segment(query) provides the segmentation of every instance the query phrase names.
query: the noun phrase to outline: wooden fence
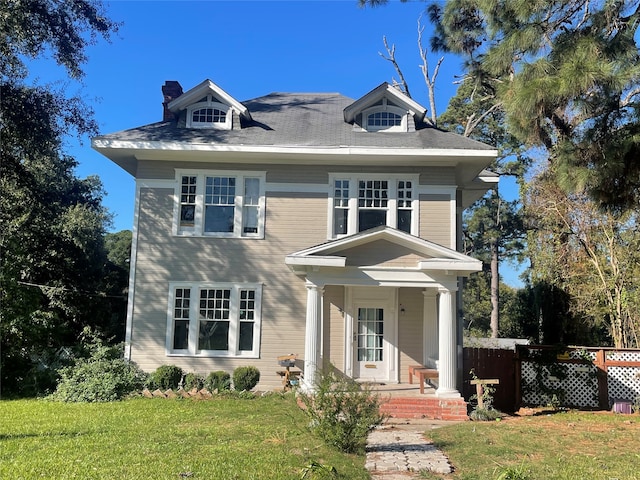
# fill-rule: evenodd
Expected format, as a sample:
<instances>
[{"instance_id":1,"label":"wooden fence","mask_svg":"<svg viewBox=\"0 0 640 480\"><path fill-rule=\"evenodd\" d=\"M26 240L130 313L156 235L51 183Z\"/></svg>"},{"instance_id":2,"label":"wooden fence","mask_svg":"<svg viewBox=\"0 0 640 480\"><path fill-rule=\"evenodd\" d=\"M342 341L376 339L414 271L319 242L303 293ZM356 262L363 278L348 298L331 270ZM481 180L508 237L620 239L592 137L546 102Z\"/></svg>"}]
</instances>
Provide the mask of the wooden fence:
<instances>
[{"instance_id":1,"label":"wooden fence","mask_svg":"<svg viewBox=\"0 0 640 480\"><path fill-rule=\"evenodd\" d=\"M470 383L474 376L481 379L499 379L499 384L493 386L495 390L494 395L494 407L503 412L513 412L516 408L516 377L515 354L513 350L478 348L463 348L463 366L464 370L463 385L463 395L467 400L476 393L476 387Z\"/></svg>"}]
</instances>

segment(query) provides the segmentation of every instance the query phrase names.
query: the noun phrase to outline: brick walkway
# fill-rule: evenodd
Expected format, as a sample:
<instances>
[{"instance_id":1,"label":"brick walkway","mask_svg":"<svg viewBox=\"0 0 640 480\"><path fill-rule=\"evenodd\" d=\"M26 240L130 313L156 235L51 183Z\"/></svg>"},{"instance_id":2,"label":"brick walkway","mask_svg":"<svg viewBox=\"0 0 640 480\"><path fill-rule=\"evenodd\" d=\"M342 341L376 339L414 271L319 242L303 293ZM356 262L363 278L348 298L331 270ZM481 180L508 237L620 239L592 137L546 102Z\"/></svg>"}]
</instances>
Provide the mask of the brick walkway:
<instances>
[{"instance_id":1,"label":"brick walkway","mask_svg":"<svg viewBox=\"0 0 640 480\"><path fill-rule=\"evenodd\" d=\"M366 467L374 480L403 480L413 478L420 478L420 471L429 471L440 474L446 474L451 472L452 468L446 456L424 437L423 432L451 423L442 421L422 420L400 421L391 419L389 422L371 432L368 438L366 458Z\"/></svg>"}]
</instances>

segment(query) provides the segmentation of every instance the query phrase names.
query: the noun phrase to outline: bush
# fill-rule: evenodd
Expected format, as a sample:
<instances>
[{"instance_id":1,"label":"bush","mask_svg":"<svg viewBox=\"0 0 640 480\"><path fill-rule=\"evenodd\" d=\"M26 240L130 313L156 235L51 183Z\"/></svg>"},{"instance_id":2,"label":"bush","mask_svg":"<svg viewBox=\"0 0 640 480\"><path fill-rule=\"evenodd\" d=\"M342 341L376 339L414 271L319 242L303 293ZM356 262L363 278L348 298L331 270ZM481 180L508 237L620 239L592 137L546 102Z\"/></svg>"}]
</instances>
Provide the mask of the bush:
<instances>
[{"instance_id":1,"label":"bush","mask_svg":"<svg viewBox=\"0 0 640 480\"><path fill-rule=\"evenodd\" d=\"M230 374L224 371L214 371L209 374L205 380L204 385L210 392L219 391L217 392L227 391L231 389L231 378Z\"/></svg>"},{"instance_id":2,"label":"bush","mask_svg":"<svg viewBox=\"0 0 640 480\"><path fill-rule=\"evenodd\" d=\"M344 376L333 367L329 367L326 372L318 373L318 378L314 392L309 393L301 392L300 397L305 407L306 412L310 419L310 426L319 438L323 439L325 443L347 453L363 453L366 445L368 433L386 419L386 415L380 413L380 397L369 389Z\"/></svg>"},{"instance_id":3,"label":"bush","mask_svg":"<svg viewBox=\"0 0 640 480\"><path fill-rule=\"evenodd\" d=\"M195 373L186 373L184 381L184 390L190 390L194 389L201 390L204 386L204 378L202 375Z\"/></svg>"},{"instance_id":4,"label":"bush","mask_svg":"<svg viewBox=\"0 0 640 480\"><path fill-rule=\"evenodd\" d=\"M158 389L162 390L173 389L177 389L182 379L183 374L183 370L179 367L172 365L164 365L159 367L150 375L148 385L149 389Z\"/></svg>"},{"instance_id":5,"label":"bush","mask_svg":"<svg viewBox=\"0 0 640 480\"><path fill-rule=\"evenodd\" d=\"M236 368L233 373L233 379L234 389L238 391L249 391L253 389L258 383L260 379L260 372L256 367L252 366L245 366Z\"/></svg>"},{"instance_id":6,"label":"bush","mask_svg":"<svg viewBox=\"0 0 640 480\"><path fill-rule=\"evenodd\" d=\"M91 347L91 352L89 358L81 358L76 360L74 365L60 369L60 381L52 397L52 399L69 402L105 402L119 400L143 388L147 375L132 362L127 362L123 357L123 345L109 346L98 343Z\"/></svg>"}]
</instances>

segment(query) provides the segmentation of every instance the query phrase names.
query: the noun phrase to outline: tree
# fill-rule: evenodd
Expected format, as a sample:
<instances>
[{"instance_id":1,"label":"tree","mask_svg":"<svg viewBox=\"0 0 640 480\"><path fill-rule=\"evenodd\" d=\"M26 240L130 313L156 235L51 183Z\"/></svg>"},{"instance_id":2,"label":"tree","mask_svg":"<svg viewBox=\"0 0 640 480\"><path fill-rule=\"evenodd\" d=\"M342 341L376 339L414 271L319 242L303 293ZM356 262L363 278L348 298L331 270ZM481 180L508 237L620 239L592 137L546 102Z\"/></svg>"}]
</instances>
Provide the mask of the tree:
<instances>
[{"instance_id":1,"label":"tree","mask_svg":"<svg viewBox=\"0 0 640 480\"><path fill-rule=\"evenodd\" d=\"M484 265L490 268L475 280L489 282L490 301L491 305L489 330L493 338L499 337L500 328L500 289L499 266L501 259L518 260L523 247L525 232L517 201L506 201L495 187L463 214L464 252L482 260ZM505 128L503 111L494 100L494 90L489 86L478 86L468 77L461 81L455 96L451 99L446 112L440 118L439 124L460 134L497 147L499 152L497 160L490 168L501 176L513 176L522 184L524 172L531 162L519 141ZM465 308L473 309L473 306L465 302Z\"/></svg>"},{"instance_id":2,"label":"tree","mask_svg":"<svg viewBox=\"0 0 640 480\"><path fill-rule=\"evenodd\" d=\"M100 36L107 39L118 27L105 17L100 2L73 0L69 2L0 0L3 34L0 38L0 128L2 132L0 174L0 318L1 378L3 390L15 393L33 393L52 387L50 369L61 346L73 345L84 326L103 327L102 276L106 260L104 232L111 219L102 205L102 188L98 178L77 179L73 173L78 162L64 153L63 138L71 132L79 135L97 133L91 110L79 98L67 98L62 91L45 86L27 84L28 62L50 55L62 66L70 78L79 79L83 76L82 65L86 60L85 48Z\"/></svg>"},{"instance_id":3,"label":"tree","mask_svg":"<svg viewBox=\"0 0 640 480\"><path fill-rule=\"evenodd\" d=\"M501 103L495 100L495 80L480 85L468 77L460 82L456 95L451 99L446 112L438 119L435 107L435 83L443 57L438 59L431 74L429 70L428 51L423 45L424 28L419 17L418 22L418 47L422 63L420 67L428 92L431 114L431 123L455 131L460 134L497 147L500 151L499 157L491 169L502 175L513 175L520 180L530 163L520 143L504 126L504 113ZM495 187L463 216L463 227L465 238L464 251L483 260L490 268L469 284L479 287L478 281L490 281L490 329L492 338L499 336L499 291L500 287L499 272L499 263L502 256L513 259L517 257L522 245L524 234L518 210L518 201L506 202ZM393 65L400 79L398 86L404 93L410 96L409 87L395 57L395 46L389 47L385 36L384 41L386 55L379 54ZM376 6L385 2L371 2L361 1L362 6L368 4ZM468 298L482 303L482 298L472 294ZM471 310L482 311L482 309L464 303ZM476 323L476 329L485 322ZM485 289L479 288L476 293ZM472 324L474 319L468 318Z\"/></svg>"},{"instance_id":4,"label":"tree","mask_svg":"<svg viewBox=\"0 0 640 480\"><path fill-rule=\"evenodd\" d=\"M569 191L586 191L600 204L617 210L636 209L640 199L640 164L636 160L640 152L640 125L638 121L638 100L640 92L640 57L635 39L640 20L640 2L616 0L593 2L586 0L515 0L508 2L496 2L492 0L450 0L443 6L434 3L429 7L432 21L437 25L432 47L462 55L466 60L466 69L477 85L488 85L495 79L496 102L502 103L510 131L533 147L543 149L552 163L560 185Z\"/></svg>"},{"instance_id":5,"label":"tree","mask_svg":"<svg viewBox=\"0 0 640 480\"><path fill-rule=\"evenodd\" d=\"M601 211L593 201L584 194L567 194L558 185L552 172L544 172L533 179L528 186L525 200L528 216L536 225L536 230L531 232L529 247L534 265L531 275L533 285L550 284L561 290L567 297L567 306L574 322L578 322L583 330L592 332L591 337L581 339L589 342L602 342L598 334L604 327L612 344L617 348L636 348L640 346L640 292L637 286L637 280L640 276L640 225L637 213L616 213Z\"/></svg>"}]
</instances>

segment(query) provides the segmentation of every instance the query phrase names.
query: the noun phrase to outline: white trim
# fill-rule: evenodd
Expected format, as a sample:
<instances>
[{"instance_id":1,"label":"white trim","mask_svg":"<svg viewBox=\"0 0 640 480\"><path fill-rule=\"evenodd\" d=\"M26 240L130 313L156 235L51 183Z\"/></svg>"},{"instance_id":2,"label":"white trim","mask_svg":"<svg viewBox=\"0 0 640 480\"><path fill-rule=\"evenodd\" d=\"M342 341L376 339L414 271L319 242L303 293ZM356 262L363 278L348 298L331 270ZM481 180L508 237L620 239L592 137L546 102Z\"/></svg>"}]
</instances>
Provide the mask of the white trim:
<instances>
[{"instance_id":1,"label":"white trim","mask_svg":"<svg viewBox=\"0 0 640 480\"><path fill-rule=\"evenodd\" d=\"M165 335L165 356L233 358L259 358L261 345L262 301L262 292L263 284L259 283L204 282L194 282L177 281L169 283L166 330ZM200 319L198 315L199 293L203 289L231 289L229 340L229 351L198 350L198 335ZM173 350L173 314L176 288L191 288L188 344L188 350ZM242 352L238 350L239 333L238 328L241 321L238 312L240 300L239 292L244 289L255 290L255 311L253 338L253 350L249 352Z\"/></svg>"},{"instance_id":2,"label":"white trim","mask_svg":"<svg viewBox=\"0 0 640 480\"><path fill-rule=\"evenodd\" d=\"M348 106L343 111L343 115L346 122L349 123L353 122L355 118L358 114L369 106L388 96L393 97L393 101L401 103L403 107L410 111L412 115L419 115L418 120L422 120L426 113L426 109L411 98L386 82L384 82Z\"/></svg>"},{"instance_id":3,"label":"white trim","mask_svg":"<svg viewBox=\"0 0 640 480\"><path fill-rule=\"evenodd\" d=\"M285 264L294 266L298 265L311 266L336 267L345 267L346 263L346 257L334 256L303 256L287 255L285 258Z\"/></svg>"},{"instance_id":4,"label":"white trim","mask_svg":"<svg viewBox=\"0 0 640 480\"><path fill-rule=\"evenodd\" d=\"M235 99L212 81L207 79L170 102L167 106L174 113L186 108L194 102L196 102L208 94L212 94L237 111L241 115L251 120L250 113L246 107Z\"/></svg>"},{"instance_id":5,"label":"white trim","mask_svg":"<svg viewBox=\"0 0 640 480\"><path fill-rule=\"evenodd\" d=\"M176 168L175 172L174 189L174 203L172 232L174 236L189 237L233 238L242 239L264 239L264 225L266 214L265 185L266 172L262 171L227 170L216 169L212 170L200 169L184 169ZM236 178L236 188L234 208L234 232L204 232L204 219L205 207L204 202L206 177L223 176ZM244 197L245 180L249 178L259 178L258 233L243 233ZM197 176L196 191L195 217L194 226L180 226L180 215L181 209L180 196L181 176Z\"/></svg>"},{"instance_id":6,"label":"white trim","mask_svg":"<svg viewBox=\"0 0 640 480\"><path fill-rule=\"evenodd\" d=\"M131 355L133 328L133 320L135 296L135 285L137 258L139 223L140 195L140 191L142 187L139 181L136 181L136 188L135 192L131 248L129 268L129 273L128 294L125 333L124 354L125 360L130 361Z\"/></svg>"},{"instance_id":7,"label":"white trim","mask_svg":"<svg viewBox=\"0 0 640 480\"><path fill-rule=\"evenodd\" d=\"M110 140L102 138L94 138L91 146L97 150L104 149L126 149L137 150L136 157L140 159L147 159L160 160L156 154L150 153L145 155L143 151L182 152L220 152L243 153L288 154L317 154L327 156L364 155L362 156L380 157L388 165L388 156L438 158L463 157L496 158L498 151L493 149L462 149L444 148L430 149L408 148L367 147L325 146L311 147L298 145L286 146L262 145L224 145L208 143L165 141L144 141ZM336 159L326 159L325 161L333 163ZM314 159L314 162L319 163L319 159ZM364 157L362 161L368 161Z\"/></svg>"}]
</instances>

